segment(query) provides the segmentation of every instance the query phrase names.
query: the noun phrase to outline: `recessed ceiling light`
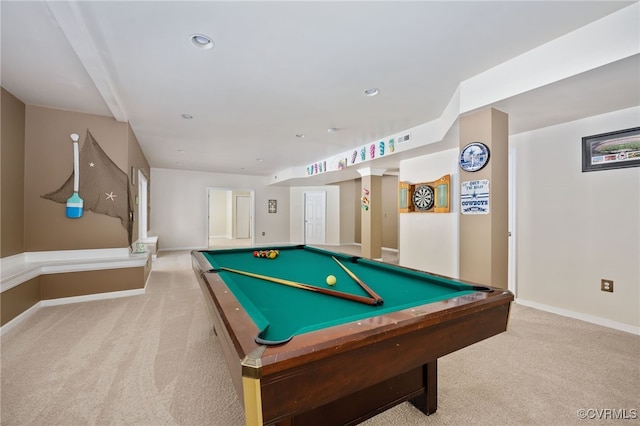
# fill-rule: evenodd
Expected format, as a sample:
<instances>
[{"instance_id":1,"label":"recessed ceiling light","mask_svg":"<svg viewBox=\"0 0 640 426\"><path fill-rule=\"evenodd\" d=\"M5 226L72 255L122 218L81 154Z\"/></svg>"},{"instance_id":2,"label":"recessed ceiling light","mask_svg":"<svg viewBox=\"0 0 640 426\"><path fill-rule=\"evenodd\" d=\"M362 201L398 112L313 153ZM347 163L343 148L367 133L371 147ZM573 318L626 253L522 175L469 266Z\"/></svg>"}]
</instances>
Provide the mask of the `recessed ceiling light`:
<instances>
[{"instance_id":1,"label":"recessed ceiling light","mask_svg":"<svg viewBox=\"0 0 640 426\"><path fill-rule=\"evenodd\" d=\"M328 128L327 131L329 133L333 133L337 131L339 129L335 128L331 127L332 128Z\"/></svg>"},{"instance_id":2,"label":"recessed ceiling light","mask_svg":"<svg viewBox=\"0 0 640 426\"><path fill-rule=\"evenodd\" d=\"M180 116L184 119L193 119L193 116L189 114L183 114Z\"/></svg>"},{"instance_id":3,"label":"recessed ceiling light","mask_svg":"<svg viewBox=\"0 0 640 426\"><path fill-rule=\"evenodd\" d=\"M181 154L184 154L185 152L185 150L181 149L177 149L176 151Z\"/></svg>"},{"instance_id":4,"label":"recessed ceiling light","mask_svg":"<svg viewBox=\"0 0 640 426\"><path fill-rule=\"evenodd\" d=\"M261 158L257 158L256 161L260 162L265 161Z\"/></svg>"},{"instance_id":5,"label":"recessed ceiling light","mask_svg":"<svg viewBox=\"0 0 640 426\"><path fill-rule=\"evenodd\" d=\"M303 138L306 136L303 134L296 134L295 136L298 138Z\"/></svg>"},{"instance_id":6,"label":"recessed ceiling light","mask_svg":"<svg viewBox=\"0 0 640 426\"><path fill-rule=\"evenodd\" d=\"M362 93L366 96L375 96L379 94L379 90L376 88L369 88L371 89L367 89Z\"/></svg>"},{"instance_id":7,"label":"recessed ceiling light","mask_svg":"<svg viewBox=\"0 0 640 426\"><path fill-rule=\"evenodd\" d=\"M208 36L201 34L193 34L190 36L190 40L193 45L198 48L208 50L208 49L212 49L214 47L214 43L212 39Z\"/></svg>"}]
</instances>

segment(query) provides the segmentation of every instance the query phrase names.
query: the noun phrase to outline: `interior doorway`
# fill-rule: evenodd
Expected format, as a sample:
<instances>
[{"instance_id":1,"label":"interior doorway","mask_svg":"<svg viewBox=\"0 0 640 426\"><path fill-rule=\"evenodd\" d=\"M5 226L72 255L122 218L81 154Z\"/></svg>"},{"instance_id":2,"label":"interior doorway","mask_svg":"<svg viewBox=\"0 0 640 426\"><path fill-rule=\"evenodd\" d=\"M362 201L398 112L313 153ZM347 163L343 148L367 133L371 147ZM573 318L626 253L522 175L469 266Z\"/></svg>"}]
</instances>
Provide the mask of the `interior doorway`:
<instances>
[{"instance_id":1,"label":"interior doorway","mask_svg":"<svg viewBox=\"0 0 640 426\"><path fill-rule=\"evenodd\" d=\"M208 202L208 244L209 248L232 247L247 247L254 245L254 228L253 217L254 193L250 190L218 188L208 188L207 194Z\"/></svg>"}]
</instances>

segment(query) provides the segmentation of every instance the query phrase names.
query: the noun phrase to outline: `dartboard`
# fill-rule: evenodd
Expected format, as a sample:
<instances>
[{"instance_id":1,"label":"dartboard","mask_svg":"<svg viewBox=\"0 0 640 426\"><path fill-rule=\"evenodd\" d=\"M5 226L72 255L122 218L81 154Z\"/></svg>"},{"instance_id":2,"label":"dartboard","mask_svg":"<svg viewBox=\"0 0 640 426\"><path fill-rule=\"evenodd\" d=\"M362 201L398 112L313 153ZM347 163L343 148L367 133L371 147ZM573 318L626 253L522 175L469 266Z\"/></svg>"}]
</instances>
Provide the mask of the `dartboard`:
<instances>
[{"instance_id":1,"label":"dartboard","mask_svg":"<svg viewBox=\"0 0 640 426\"><path fill-rule=\"evenodd\" d=\"M432 208L434 203L434 190L431 186L427 185L417 185L413 193L413 203L416 210L428 210Z\"/></svg>"}]
</instances>

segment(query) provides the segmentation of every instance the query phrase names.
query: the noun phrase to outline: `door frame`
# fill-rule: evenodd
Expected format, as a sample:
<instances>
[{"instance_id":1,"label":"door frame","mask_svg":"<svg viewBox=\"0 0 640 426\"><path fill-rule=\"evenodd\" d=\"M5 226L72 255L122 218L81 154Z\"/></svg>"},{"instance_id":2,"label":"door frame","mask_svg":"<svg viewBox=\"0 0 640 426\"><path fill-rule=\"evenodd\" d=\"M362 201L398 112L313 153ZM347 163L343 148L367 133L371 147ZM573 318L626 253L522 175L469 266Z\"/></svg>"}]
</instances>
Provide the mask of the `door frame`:
<instances>
[{"instance_id":1,"label":"door frame","mask_svg":"<svg viewBox=\"0 0 640 426\"><path fill-rule=\"evenodd\" d=\"M517 194L516 183L516 148L510 148L508 154L508 288L517 298L517 234L516 230L517 226L516 198Z\"/></svg>"},{"instance_id":2,"label":"door frame","mask_svg":"<svg viewBox=\"0 0 640 426\"><path fill-rule=\"evenodd\" d=\"M138 194L137 198L138 220L138 240L141 241L147 238L148 224L148 184L149 180L147 176L143 173L142 169L138 169Z\"/></svg>"},{"instance_id":3,"label":"door frame","mask_svg":"<svg viewBox=\"0 0 640 426\"><path fill-rule=\"evenodd\" d=\"M210 204L210 197L211 191L219 191L230 192L232 196L232 201L231 202L235 204L235 197L233 197L233 192L240 192L247 193L250 198L250 206L249 210L250 218L250 242L250 246L255 245L255 191L252 189L220 187L207 187L205 196L206 198L206 227L205 225L206 232L205 239L207 248L209 245L210 227L211 221L211 216L214 212L211 211ZM235 214L232 218L233 234L233 239L235 239L235 227L236 219ZM233 210L235 213L235 205Z\"/></svg>"}]
</instances>

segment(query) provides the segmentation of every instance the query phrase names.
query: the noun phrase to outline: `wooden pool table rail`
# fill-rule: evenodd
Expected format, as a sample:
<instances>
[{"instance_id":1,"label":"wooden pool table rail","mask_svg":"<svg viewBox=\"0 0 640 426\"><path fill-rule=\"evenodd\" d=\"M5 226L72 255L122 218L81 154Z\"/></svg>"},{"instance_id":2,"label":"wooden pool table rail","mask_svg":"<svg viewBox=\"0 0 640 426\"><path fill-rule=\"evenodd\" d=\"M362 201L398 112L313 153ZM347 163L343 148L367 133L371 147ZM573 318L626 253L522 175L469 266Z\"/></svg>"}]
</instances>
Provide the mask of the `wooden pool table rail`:
<instances>
[{"instance_id":1,"label":"wooden pool table rail","mask_svg":"<svg viewBox=\"0 0 640 426\"><path fill-rule=\"evenodd\" d=\"M250 376L258 381L248 385L259 391L260 408L253 402L244 400L248 419L256 414L264 424L290 425L295 424L356 424L404 401L410 401L426 414L435 413L437 406L437 358L502 332L506 330L512 293L499 289L489 292L479 292L299 335L285 345L261 348L258 370L252 372L243 360L260 346L253 341L258 329L217 274L207 272L208 264L201 253L193 253L193 264L210 311L236 391L246 397L246 378ZM261 413L249 414L259 409Z\"/></svg>"}]
</instances>

